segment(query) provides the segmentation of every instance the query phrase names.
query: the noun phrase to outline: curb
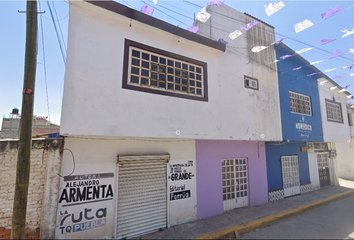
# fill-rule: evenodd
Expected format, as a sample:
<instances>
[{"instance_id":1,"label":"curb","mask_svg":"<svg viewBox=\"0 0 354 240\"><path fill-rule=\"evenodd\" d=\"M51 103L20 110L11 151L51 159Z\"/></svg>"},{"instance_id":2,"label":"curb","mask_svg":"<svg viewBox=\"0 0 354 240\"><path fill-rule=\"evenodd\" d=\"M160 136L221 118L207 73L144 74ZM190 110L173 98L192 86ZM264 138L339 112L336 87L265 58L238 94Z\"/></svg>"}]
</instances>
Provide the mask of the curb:
<instances>
[{"instance_id":1,"label":"curb","mask_svg":"<svg viewBox=\"0 0 354 240\"><path fill-rule=\"evenodd\" d=\"M349 190L342 193L337 194L300 206L293 208L288 209L274 214L263 217L238 225L237 225L220 230L210 233L201 236L193 239L225 239L234 238L238 234L243 234L264 226L271 224L284 219L291 216L316 208L334 201L354 195L354 190Z\"/></svg>"}]
</instances>

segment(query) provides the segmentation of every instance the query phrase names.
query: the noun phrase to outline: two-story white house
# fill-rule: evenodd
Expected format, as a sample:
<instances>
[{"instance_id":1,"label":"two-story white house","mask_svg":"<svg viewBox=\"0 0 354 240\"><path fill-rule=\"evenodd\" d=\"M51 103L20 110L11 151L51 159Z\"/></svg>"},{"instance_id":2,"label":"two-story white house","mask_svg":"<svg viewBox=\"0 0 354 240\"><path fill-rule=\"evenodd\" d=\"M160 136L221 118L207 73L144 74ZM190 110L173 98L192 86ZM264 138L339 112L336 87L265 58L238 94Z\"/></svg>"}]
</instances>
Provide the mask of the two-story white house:
<instances>
[{"instance_id":1,"label":"two-story white house","mask_svg":"<svg viewBox=\"0 0 354 240\"><path fill-rule=\"evenodd\" d=\"M350 138L345 142L338 143L336 144L337 154L338 176L342 178L350 180L354 180L354 152L353 141L354 131L353 126L354 112L354 108L352 104L348 104L346 105L348 121L347 130L350 134Z\"/></svg>"},{"instance_id":2,"label":"two-story white house","mask_svg":"<svg viewBox=\"0 0 354 240\"><path fill-rule=\"evenodd\" d=\"M318 86L320 102L323 134L323 142L311 143L307 143L310 175L313 190L315 190L328 185L338 185L338 176L337 156L342 150L337 148L350 140L350 133L348 130L348 119L347 114L346 101L354 97L347 91L343 91L341 87L327 76L321 72L322 78L317 79L319 86Z\"/></svg>"},{"instance_id":3,"label":"two-story white house","mask_svg":"<svg viewBox=\"0 0 354 240\"><path fill-rule=\"evenodd\" d=\"M206 7L212 15L205 23L195 23L200 29L196 34L172 25L112 1L71 1L69 9L69 37L60 133L65 137L65 141L59 193L56 229L56 238L128 238L186 222L218 214L237 207L258 205L268 201L265 153L265 141L282 141L277 75L274 48L270 47L259 54L250 50L255 45L268 45L275 40L273 27L261 22L247 31L239 27L257 20L225 5ZM244 34L226 44L216 41L220 38L227 39L229 33L213 27L221 23L233 31L239 28Z\"/></svg>"}]
</instances>

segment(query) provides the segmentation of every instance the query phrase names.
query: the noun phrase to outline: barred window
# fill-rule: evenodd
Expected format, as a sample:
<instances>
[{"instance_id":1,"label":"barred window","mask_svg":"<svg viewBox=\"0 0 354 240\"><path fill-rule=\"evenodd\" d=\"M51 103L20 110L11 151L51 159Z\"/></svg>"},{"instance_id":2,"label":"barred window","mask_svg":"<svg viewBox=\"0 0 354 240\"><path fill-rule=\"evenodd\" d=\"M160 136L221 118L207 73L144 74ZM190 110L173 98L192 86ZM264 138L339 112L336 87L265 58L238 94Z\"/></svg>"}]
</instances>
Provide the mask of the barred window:
<instances>
[{"instance_id":1,"label":"barred window","mask_svg":"<svg viewBox=\"0 0 354 240\"><path fill-rule=\"evenodd\" d=\"M128 88L136 90L154 93L198 100L207 101L206 72L206 65L205 63L161 50L130 41L131 40L126 40L126 52L125 61L128 60L129 64L125 64L128 70L125 69L126 73L123 77L126 77L125 84L123 81L123 88ZM127 43L134 43L127 46Z\"/></svg>"},{"instance_id":2,"label":"barred window","mask_svg":"<svg viewBox=\"0 0 354 240\"><path fill-rule=\"evenodd\" d=\"M301 94L290 91L289 92L290 104L291 112L294 113L302 114L311 116L311 106L310 97L306 95Z\"/></svg>"},{"instance_id":3,"label":"barred window","mask_svg":"<svg viewBox=\"0 0 354 240\"><path fill-rule=\"evenodd\" d=\"M336 102L334 102L330 100L326 99L326 105L327 117L328 121L339 122L339 123L343 123L342 113L341 104Z\"/></svg>"},{"instance_id":4,"label":"barred window","mask_svg":"<svg viewBox=\"0 0 354 240\"><path fill-rule=\"evenodd\" d=\"M317 154L317 158L318 168L322 169L323 168L328 168L328 154L326 153L320 153L322 154Z\"/></svg>"}]
</instances>

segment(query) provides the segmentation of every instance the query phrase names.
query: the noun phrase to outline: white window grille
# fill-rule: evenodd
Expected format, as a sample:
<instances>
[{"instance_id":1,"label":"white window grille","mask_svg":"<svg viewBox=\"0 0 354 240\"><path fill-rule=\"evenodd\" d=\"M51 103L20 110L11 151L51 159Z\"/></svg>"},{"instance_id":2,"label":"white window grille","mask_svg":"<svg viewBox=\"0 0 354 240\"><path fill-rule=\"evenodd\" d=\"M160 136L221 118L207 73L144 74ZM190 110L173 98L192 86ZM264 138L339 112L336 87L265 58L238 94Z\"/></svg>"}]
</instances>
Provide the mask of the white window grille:
<instances>
[{"instance_id":1,"label":"white window grille","mask_svg":"<svg viewBox=\"0 0 354 240\"><path fill-rule=\"evenodd\" d=\"M311 116L311 106L310 97L306 95L300 94L295 92L289 91L290 104L291 112L294 113L307 115Z\"/></svg>"},{"instance_id":2,"label":"white window grille","mask_svg":"<svg viewBox=\"0 0 354 240\"><path fill-rule=\"evenodd\" d=\"M342 112L341 108L341 104L336 102L331 101L327 99L326 98L326 103L327 117L328 121L339 122L339 123L343 123Z\"/></svg>"},{"instance_id":3,"label":"white window grille","mask_svg":"<svg viewBox=\"0 0 354 240\"><path fill-rule=\"evenodd\" d=\"M203 97L203 66L198 65L145 50L134 47L130 47L130 61L129 80L129 84L134 85L138 85L144 87L158 89L164 91L171 91L189 95L193 95Z\"/></svg>"},{"instance_id":4,"label":"white window grille","mask_svg":"<svg viewBox=\"0 0 354 240\"><path fill-rule=\"evenodd\" d=\"M326 153L320 153L322 154L317 154L317 159L318 167L319 169L328 168L328 154Z\"/></svg>"}]
</instances>

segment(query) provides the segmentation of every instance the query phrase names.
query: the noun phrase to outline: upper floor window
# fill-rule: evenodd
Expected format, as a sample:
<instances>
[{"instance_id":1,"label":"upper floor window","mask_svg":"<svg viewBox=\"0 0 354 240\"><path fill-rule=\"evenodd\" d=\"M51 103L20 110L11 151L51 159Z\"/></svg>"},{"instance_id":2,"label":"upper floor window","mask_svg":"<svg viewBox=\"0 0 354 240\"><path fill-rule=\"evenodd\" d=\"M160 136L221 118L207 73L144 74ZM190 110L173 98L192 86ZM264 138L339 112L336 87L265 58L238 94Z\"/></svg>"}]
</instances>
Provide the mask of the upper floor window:
<instances>
[{"instance_id":1,"label":"upper floor window","mask_svg":"<svg viewBox=\"0 0 354 240\"><path fill-rule=\"evenodd\" d=\"M325 100L326 104L327 117L328 121L343 123L342 113L341 104L327 99Z\"/></svg>"},{"instance_id":2,"label":"upper floor window","mask_svg":"<svg viewBox=\"0 0 354 240\"><path fill-rule=\"evenodd\" d=\"M311 116L311 107L310 96L305 95L289 91L290 104L291 112L294 113L302 114Z\"/></svg>"},{"instance_id":3,"label":"upper floor window","mask_svg":"<svg viewBox=\"0 0 354 240\"><path fill-rule=\"evenodd\" d=\"M245 83L245 87L248 88L256 90L259 90L258 83L258 79L250 77L245 75L244 78Z\"/></svg>"},{"instance_id":4,"label":"upper floor window","mask_svg":"<svg viewBox=\"0 0 354 240\"><path fill-rule=\"evenodd\" d=\"M168 52L128 40L125 41L125 49L123 79L123 88L159 94L204 101L208 101L207 94L206 63Z\"/></svg>"}]
</instances>

